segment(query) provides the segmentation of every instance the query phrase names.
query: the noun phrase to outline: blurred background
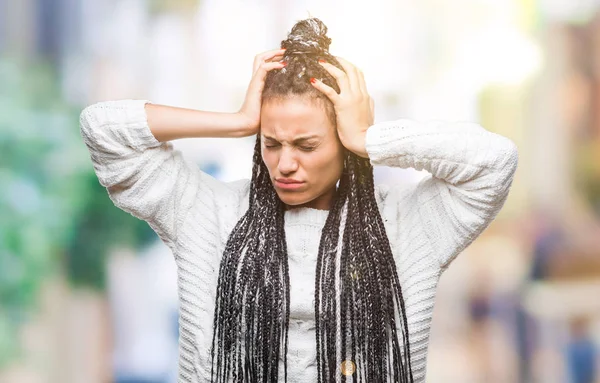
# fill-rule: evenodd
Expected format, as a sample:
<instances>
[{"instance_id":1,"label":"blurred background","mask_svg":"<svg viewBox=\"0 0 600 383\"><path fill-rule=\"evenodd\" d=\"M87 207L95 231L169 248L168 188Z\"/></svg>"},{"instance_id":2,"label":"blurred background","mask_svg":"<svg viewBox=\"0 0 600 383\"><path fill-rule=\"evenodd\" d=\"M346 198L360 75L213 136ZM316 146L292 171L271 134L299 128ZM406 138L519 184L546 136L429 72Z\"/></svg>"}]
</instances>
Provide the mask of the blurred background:
<instances>
[{"instance_id":1,"label":"blurred background","mask_svg":"<svg viewBox=\"0 0 600 383\"><path fill-rule=\"evenodd\" d=\"M0 383L90 382L168 383L176 381L177 349L177 312L176 269L169 250L146 224L115 208L94 175L88 152L79 134L79 114L86 105L110 99L140 98L163 104L232 113L241 107L255 54L277 48L295 21L315 15L329 26L332 53L345 58L362 69L375 104L377 122L399 118L477 121L487 129L511 138L519 147L520 163L509 198L497 219L446 271L439 286L429 349L427 382L600 382L600 0L372 0L368 1L305 0L0 0ZM225 181L250 177L254 138L177 140L173 144L205 171ZM376 167L376 182L402 184L423 176L422 172Z\"/></svg>"}]
</instances>

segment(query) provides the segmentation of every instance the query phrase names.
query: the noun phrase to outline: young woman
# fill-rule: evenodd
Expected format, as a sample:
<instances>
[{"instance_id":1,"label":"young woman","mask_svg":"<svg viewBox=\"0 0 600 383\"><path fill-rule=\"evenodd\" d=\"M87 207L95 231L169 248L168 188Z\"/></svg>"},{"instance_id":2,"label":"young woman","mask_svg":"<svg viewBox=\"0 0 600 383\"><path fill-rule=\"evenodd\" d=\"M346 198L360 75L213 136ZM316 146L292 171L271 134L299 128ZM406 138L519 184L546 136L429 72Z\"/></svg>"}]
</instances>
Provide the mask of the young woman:
<instances>
[{"instance_id":1,"label":"young woman","mask_svg":"<svg viewBox=\"0 0 600 383\"><path fill-rule=\"evenodd\" d=\"M144 100L106 101L86 107L81 115L81 131L100 181L118 207L146 221L172 250L178 266L180 309L180 382L341 382L424 382L428 340L437 283L443 269L491 223L506 200L519 157L514 143L473 123L421 122L405 119L374 124L373 107L362 72L350 63L330 54L326 26L316 18L297 22L280 49L257 55L254 62L254 73L241 109L236 113L218 113L156 105ZM241 137L257 134L251 179L226 183L218 181L184 160L168 141L186 137ZM425 170L432 174L411 187L374 186L372 164Z\"/></svg>"}]
</instances>

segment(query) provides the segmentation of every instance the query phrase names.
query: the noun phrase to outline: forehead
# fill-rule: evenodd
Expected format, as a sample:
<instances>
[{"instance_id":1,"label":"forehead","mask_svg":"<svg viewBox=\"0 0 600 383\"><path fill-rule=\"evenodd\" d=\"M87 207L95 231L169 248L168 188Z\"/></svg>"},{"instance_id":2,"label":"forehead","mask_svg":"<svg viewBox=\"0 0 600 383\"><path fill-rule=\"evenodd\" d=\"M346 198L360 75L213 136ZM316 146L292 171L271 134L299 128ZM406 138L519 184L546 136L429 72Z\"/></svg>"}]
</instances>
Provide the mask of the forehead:
<instances>
[{"instance_id":1,"label":"forehead","mask_svg":"<svg viewBox=\"0 0 600 383\"><path fill-rule=\"evenodd\" d=\"M291 97L279 100L270 100L262 104L261 113L261 134L272 137L280 141L292 141L299 136L316 135L323 138L334 132L333 127L328 117L323 104L319 101L304 97Z\"/></svg>"}]
</instances>

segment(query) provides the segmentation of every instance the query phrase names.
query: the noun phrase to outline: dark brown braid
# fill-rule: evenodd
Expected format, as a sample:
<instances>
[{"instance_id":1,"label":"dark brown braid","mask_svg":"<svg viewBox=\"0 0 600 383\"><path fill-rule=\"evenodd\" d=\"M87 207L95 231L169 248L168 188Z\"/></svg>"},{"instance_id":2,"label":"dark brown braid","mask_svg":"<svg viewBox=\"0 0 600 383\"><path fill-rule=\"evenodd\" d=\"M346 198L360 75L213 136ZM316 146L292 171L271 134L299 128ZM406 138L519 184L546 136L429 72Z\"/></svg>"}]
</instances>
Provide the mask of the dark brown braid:
<instances>
[{"instance_id":1,"label":"dark brown braid","mask_svg":"<svg viewBox=\"0 0 600 383\"><path fill-rule=\"evenodd\" d=\"M346 151L343 172L328 216L322 231L315 274L315 308L318 382L335 382L336 374L343 374L336 358L339 349L341 360L352 360L357 368L352 378L359 382L413 382L407 321L402 293L390 245L374 195L373 170L369 160ZM212 382L277 382L279 358L283 358L283 371L287 381L287 351L290 308L290 285L284 223L285 206L272 185L266 165L262 162L260 135L256 137L248 209L230 234L221 262L216 297L212 351ZM331 40L326 36L327 28L319 19L311 18L297 23L281 46L287 48L284 59L288 64L285 69L268 71L263 94L263 101L301 95L320 100L334 126L336 121L333 106L329 99L308 82L313 76L340 92L335 79L316 62L322 58L342 69L342 65L327 51ZM396 309L402 323L396 324ZM341 381L347 381L348 376L342 375ZM338 322L342 332L337 334Z\"/></svg>"}]
</instances>

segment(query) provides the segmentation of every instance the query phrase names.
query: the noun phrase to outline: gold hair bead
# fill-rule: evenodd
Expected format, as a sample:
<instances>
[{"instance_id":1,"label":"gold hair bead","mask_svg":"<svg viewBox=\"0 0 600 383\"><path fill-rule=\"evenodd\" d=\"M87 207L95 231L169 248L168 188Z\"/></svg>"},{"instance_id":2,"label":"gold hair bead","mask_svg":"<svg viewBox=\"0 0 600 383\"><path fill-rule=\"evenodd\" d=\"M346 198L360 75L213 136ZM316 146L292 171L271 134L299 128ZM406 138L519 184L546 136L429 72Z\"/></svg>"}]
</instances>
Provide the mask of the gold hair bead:
<instances>
[{"instance_id":1,"label":"gold hair bead","mask_svg":"<svg viewBox=\"0 0 600 383\"><path fill-rule=\"evenodd\" d=\"M356 367L353 361L349 360L346 360L341 363L341 373L346 376L350 376L356 371Z\"/></svg>"}]
</instances>

